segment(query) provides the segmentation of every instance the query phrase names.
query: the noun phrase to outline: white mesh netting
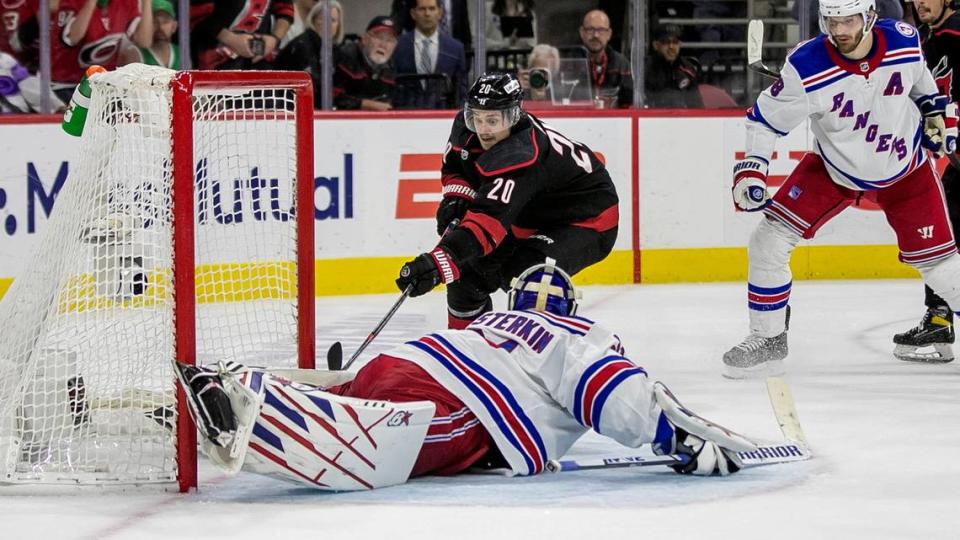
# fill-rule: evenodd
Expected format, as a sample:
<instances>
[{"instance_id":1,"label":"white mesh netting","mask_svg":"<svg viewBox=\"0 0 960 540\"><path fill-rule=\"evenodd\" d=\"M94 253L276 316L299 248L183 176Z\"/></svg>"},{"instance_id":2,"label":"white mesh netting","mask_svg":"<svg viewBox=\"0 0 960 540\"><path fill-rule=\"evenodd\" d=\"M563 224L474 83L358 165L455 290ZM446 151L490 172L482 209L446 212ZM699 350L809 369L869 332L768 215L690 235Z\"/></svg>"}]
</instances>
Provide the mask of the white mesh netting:
<instances>
[{"instance_id":1,"label":"white mesh netting","mask_svg":"<svg viewBox=\"0 0 960 540\"><path fill-rule=\"evenodd\" d=\"M172 209L171 70L135 65L93 77L90 110L81 144L81 157L58 198L35 255L0 304L0 482L143 483L176 480L174 379L170 360L174 357L173 230L177 226ZM193 122L195 231L196 337L198 364L229 358L257 365L296 365L296 279L297 239L295 218L296 142L294 92L284 88L219 88L207 86L193 90L193 117L174 120Z\"/></svg>"}]
</instances>

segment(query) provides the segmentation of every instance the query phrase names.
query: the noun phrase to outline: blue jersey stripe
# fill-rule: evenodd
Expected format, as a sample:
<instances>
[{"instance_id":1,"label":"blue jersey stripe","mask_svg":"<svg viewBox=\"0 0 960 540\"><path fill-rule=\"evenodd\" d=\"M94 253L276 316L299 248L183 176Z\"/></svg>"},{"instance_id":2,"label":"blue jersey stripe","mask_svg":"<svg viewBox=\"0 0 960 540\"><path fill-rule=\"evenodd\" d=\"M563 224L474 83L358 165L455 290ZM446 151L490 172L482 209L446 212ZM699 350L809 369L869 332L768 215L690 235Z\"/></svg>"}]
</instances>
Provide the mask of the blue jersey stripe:
<instances>
[{"instance_id":1,"label":"blue jersey stripe","mask_svg":"<svg viewBox=\"0 0 960 540\"><path fill-rule=\"evenodd\" d=\"M637 367L622 370L607 383L594 400L591 415L591 423L594 429L599 433L600 418L605 402L613 391L624 381L628 378L635 375L646 374L642 368Z\"/></svg>"}]
</instances>

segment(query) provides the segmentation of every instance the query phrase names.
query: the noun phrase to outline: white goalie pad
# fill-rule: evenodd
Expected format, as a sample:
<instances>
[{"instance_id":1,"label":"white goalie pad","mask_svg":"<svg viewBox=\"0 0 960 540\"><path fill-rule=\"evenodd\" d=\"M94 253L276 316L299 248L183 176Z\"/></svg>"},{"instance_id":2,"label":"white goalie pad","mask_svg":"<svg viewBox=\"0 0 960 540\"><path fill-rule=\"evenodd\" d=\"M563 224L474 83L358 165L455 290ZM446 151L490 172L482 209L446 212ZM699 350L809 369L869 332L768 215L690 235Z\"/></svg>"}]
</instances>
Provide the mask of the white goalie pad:
<instances>
[{"instance_id":1,"label":"white goalie pad","mask_svg":"<svg viewBox=\"0 0 960 540\"><path fill-rule=\"evenodd\" d=\"M229 448L218 448L207 442L203 451L222 469L232 474L242 466L243 470L271 476L308 485L321 490L340 491L366 490L403 483L408 479L434 414L436 406L431 402L398 403L342 397L259 370L250 370L234 376L224 376L224 386L230 396L238 422L237 434Z\"/></svg>"}]
</instances>

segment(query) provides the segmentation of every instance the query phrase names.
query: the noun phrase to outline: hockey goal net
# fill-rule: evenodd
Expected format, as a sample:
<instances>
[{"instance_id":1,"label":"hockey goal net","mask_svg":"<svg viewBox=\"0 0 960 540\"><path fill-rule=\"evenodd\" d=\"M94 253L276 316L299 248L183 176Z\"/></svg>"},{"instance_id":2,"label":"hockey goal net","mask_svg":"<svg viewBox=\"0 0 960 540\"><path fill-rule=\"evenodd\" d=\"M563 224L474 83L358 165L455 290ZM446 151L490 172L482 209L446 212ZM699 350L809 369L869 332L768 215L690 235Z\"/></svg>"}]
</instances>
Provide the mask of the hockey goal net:
<instances>
[{"instance_id":1,"label":"hockey goal net","mask_svg":"<svg viewBox=\"0 0 960 540\"><path fill-rule=\"evenodd\" d=\"M182 491L196 484L196 432L176 385L171 362L208 363L229 359L249 364L314 367L312 92L307 74L274 72L181 72L135 65L91 77L92 96L78 163L59 195L35 255L0 304L0 483L128 484L178 482Z\"/></svg>"}]
</instances>

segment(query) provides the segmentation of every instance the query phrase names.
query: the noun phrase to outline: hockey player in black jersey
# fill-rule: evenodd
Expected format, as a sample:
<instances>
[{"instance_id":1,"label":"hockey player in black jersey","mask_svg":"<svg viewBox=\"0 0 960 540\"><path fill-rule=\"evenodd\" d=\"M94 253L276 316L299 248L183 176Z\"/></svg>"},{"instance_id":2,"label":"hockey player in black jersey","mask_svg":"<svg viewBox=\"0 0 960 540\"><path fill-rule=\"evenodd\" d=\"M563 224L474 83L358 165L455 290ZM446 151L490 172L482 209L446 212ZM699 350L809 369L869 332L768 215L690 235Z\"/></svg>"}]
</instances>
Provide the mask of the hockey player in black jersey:
<instances>
[{"instance_id":1,"label":"hockey player in black jersey","mask_svg":"<svg viewBox=\"0 0 960 540\"><path fill-rule=\"evenodd\" d=\"M957 0L914 0L915 19L923 23L919 27L923 52L941 94L948 96L955 102L960 102L960 13L956 13L960 5ZM954 360L952 348L955 338L953 323L953 309L927 285L925 291L925 302L927 310L921 321L916 327L894 336L894 355L900 360L945 363ZM956 159L951 159L942 177L949 218L954 231L960 231L960 172ZM953 308L960 310L960 305Z\"/></svg>"},{"instance_id":2,"label":"hockey player in black jersey","mask_svg":"<svg viewBox=\"0 0 960 540\"><path fill-rule=\"evenodd\" d=\"M443 198L437 212L437 230L440 235L457 219L460 223L443 235L437 247L404 264L396 283L402 291L411 286L411 297L427 293L440 283L446 283L450 328L463 328L476 317L492 308L490 294L499 288L508 289L512 278L547 257L554 259L572 275L608 256L616 239L619 214L616 189L603 164L587 146L567 138L521 108L521 86L512 74L495 73L481 75L469 91L464 109L456 116L444 154L442 169Z\"/></svg>"}]
</instances>

